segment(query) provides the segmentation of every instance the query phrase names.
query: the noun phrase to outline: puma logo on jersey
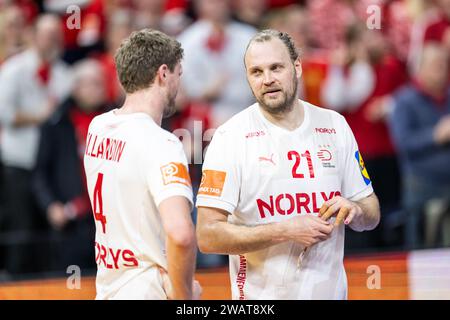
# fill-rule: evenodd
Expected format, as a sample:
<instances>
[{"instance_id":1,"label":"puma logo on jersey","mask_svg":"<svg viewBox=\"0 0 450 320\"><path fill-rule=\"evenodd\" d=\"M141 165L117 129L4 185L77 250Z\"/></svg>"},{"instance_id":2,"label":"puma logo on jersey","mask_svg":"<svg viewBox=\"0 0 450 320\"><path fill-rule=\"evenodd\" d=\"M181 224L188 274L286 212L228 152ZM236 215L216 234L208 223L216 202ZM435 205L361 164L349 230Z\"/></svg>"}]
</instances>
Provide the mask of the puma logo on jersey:
<instances>
[{"instance_id":1,"label":"puma logo on jersey","mask_svg":"<svg viewBox=\"0 0 450 320\"><path fill-rule=\"evenodd\" d=\"M173 183L178 183L183 184L187 186L191 186L191 183L187 168L184 164L172 162L168 164L161 167L161 169L164 185L165 185Z\"/></svg>"},{"instance_id":2,"label":"puma logo on jersey","mask_svg":"<svg viewBox=\"0 0 450 320\"><path fill-rule=\"evenodd\" d=\"M272 165L276 165L274 161L273 162L273 158L274 154L272 153L270 157L270 158L265 157L261 156L257 159L261 162L264 161L274 164Z\"/></svg>"}]
</instances>

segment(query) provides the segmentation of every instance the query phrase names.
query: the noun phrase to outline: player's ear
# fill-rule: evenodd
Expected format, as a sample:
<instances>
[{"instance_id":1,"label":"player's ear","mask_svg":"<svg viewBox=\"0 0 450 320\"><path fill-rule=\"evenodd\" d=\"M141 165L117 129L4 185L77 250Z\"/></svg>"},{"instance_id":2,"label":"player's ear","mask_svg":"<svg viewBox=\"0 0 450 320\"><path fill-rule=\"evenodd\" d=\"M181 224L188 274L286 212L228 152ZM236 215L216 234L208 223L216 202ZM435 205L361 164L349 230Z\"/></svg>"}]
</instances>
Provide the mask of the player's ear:
<instances>
[{"instance_id":1,"label":"player's ear","mask_svg":"<svg viewBox=\"0 0 450 320\"><path fill-rule=\"evenodd\" d=\"M300 79L302 74L302 67L301 63L300 58L297 58L294 63L294 66L296 71L296 75L298 79Z\"/></svg>"},{"instance_id":2,"label":"player's ear","mask_svg":"<svg viewBox=\"0 0 450 320\"><path fill-rule=\"evenodd\" d=\"M167 65L165 64L164 64L160 66L157 71L157 76L160 82L161 83L165 83L167 79L167 74L169 73L169 69Z\"/></svg>"}]
</instances>

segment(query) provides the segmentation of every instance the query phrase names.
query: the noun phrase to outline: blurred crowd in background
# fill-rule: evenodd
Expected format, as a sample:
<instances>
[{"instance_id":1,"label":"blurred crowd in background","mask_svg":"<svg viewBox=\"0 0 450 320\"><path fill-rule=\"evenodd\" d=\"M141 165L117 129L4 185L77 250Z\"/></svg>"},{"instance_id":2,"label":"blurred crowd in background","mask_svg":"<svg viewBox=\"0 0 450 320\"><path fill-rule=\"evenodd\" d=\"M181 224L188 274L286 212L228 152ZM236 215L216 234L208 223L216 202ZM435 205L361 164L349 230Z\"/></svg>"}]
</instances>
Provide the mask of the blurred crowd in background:
<instances>
[{"instance_id":1,"label":"blurred crowd in background","mask_svg":"<svg viewBox=\"0 0 450 320\"><path fill-rule=\"evenodd\" d=\"M290 34L301 52L303 71L299 97L321 107L333 109L345 116L356 138L381 206L382 217L380 226L373 232L357 233L350 230L346 233L346 253L352 253L426 248L450 245L450 74L449 70L450 34L450 0L93 0L0 0L0 281L65 272L68 265L78 265L84 270L95 270L94 247L94 221L86 188L82 161L88 126L94 116L121 105L124 95L115 73L114 53L123 39L133 31L148 27L158 29L178 38L184 48L182 85L177 100L178 113L163 122L163 127L172 132L179 127L195 131L195 121L201 121L203 132L216 127L255 101L246 81L243 56L248 40L260 29L273 28ZM226 257L198 255L199 268L226 265ZM201 164L193 164L190 169L195 193L201 176Z\"/></svg>"}]
</instances>

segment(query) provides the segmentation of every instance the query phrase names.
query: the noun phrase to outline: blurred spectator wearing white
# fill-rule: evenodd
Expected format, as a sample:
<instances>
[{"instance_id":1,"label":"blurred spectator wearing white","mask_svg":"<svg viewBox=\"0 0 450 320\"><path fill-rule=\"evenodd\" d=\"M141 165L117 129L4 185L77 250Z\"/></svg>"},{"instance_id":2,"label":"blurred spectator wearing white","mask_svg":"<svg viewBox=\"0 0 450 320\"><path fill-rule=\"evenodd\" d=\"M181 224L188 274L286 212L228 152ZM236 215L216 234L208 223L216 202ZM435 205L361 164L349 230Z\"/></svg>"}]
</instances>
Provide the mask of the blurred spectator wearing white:
<instances>
[{"instance_id":1,"label":"blurred spectator wearing white","mask_svg":"<svg viewBox=\"0 0 450 320\"><path fill-rule=\"evenodd\" d=\"M194 3L199 20L186 29L179 38L185 51L185 57L183 61L183 74L182 83L188 98L209 103L212 107L213 126L218 126L240 111L247 105L252 103L253 97L247 82L243 61L243 57L247 43L256 32L254 27L231 21L230 0L195 0Z\"/></svg>"},{"instance_id":2,"label":"blurred spectator wearing white","mask_svg":"<svg viewBox=\"0 0 450 320\"><path fill-rule=\"evenodd\" d=\"M427 43L424 47L419 67L414 81L395 96L395 107L390 120L390 128L401 159L403 175L403 200L406 223L406 243L409 249L418 248L424 246L424 225L429 227L434 218L425 220L423 213L430 200L437 199L443 203L440 214L444 214L449 207L450 195L450 89L448 82L449 70L448 52L443 45L436 43ZM435 236L441 231L437 227L429 236ZM441 225L439 220L437 225ZM450 229L446 229L448 234Z\"/></svg>"},{"instance_id":3,"label":"blurred spectator wearing white","mask_svg":"<svg viewBox=\"0 0 450 320\"><path fill-rule=\"evenodd\" d=\"M6 198L5 209L7 231L17 231L23 233L23 239L27 239L39 223L32 198L30 186L31 172L35 165L39 140L39 127L54 112L55 106L67 96L71 87L71 75L66 65L59 60L62 47L62 32L60 20L56 16L44 15L38 18L33 34L33 43L32 48L14 56L4 63L0 70L0 122L3 128L0 145L2 161L4 165L4 175L3 188ZM37 263L30 263L33 258L33 252L16 246L11 246L6 258L7 268L10 273L20 273L30 271Z\"/></svg>"},{"instance_id":4,"label":"blurred spectator wearing white","mask_svg":"<svg viewBox=\"0 0 450 320\"><path fill-rule=\"evenodd\" d=\"M79 61L74 67L74 88L71 95L57 110L41 129L41 137L36 167L33 177L33 191L39 206L46 215L48 221L52 228L51 237L51 269L63 273L69 265L77 265L83 268L95 269L93 246L95 227L89 197L87 192L83 166L83 159L88 128L93 118L106 110L107 96L103 68L99 62L92 59Z\"/></svg>"}]
</instances>

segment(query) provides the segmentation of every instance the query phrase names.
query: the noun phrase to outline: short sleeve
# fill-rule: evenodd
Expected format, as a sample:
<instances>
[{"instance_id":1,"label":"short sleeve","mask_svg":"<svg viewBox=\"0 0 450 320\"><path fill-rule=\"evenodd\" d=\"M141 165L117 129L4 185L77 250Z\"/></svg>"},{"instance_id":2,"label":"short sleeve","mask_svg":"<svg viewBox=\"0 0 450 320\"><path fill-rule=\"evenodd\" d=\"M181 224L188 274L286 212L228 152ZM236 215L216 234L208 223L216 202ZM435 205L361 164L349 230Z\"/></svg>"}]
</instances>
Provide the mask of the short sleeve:
<instances>
[{"instance_id":1,"label":"short sleeve","mask_svg":"<svg viewBox=\"0 0 450 320\"><path fill-rule=\"evenodd\" d=\"M373 189L369 174L364 164L363 158L360 152L355 138L351 129L345 119L342 117L343 144L341 156L341 160L343 165L343 169L341 173L341 191L343 197L353 201L357 201L368 196L373 193Z\"/></svg>"},{"instance_id":2,"label":"short sleeve","mask_svg":"<svg viewBox=\"0 0 450 320\"><path fill-rule=\"evenodd\" d=\"M182 196L186 197L193 207L193 198L191 182L188 170L187 160L181 142L175 137L162 137L158 149L148 152L146 159L147 163L143 163L146 182L155 202L158 207L162 201L173 196Z\"/></svg>"},{"instance_id":3,"label":"short sleeve","mask_svg":"<svg viewBox=\"0 0 450 320\"><path fill-rule=\"evenodd\" d=\"M224 210L232 214L237 206L239 198L240 188L240 172L237 159L237 142L233 137L231 131L219 127L214 136L207 150L204 163L202 169L202 178L198 193L196 207L200 206L218 208Z\"/></svg>"}]
</instances>

